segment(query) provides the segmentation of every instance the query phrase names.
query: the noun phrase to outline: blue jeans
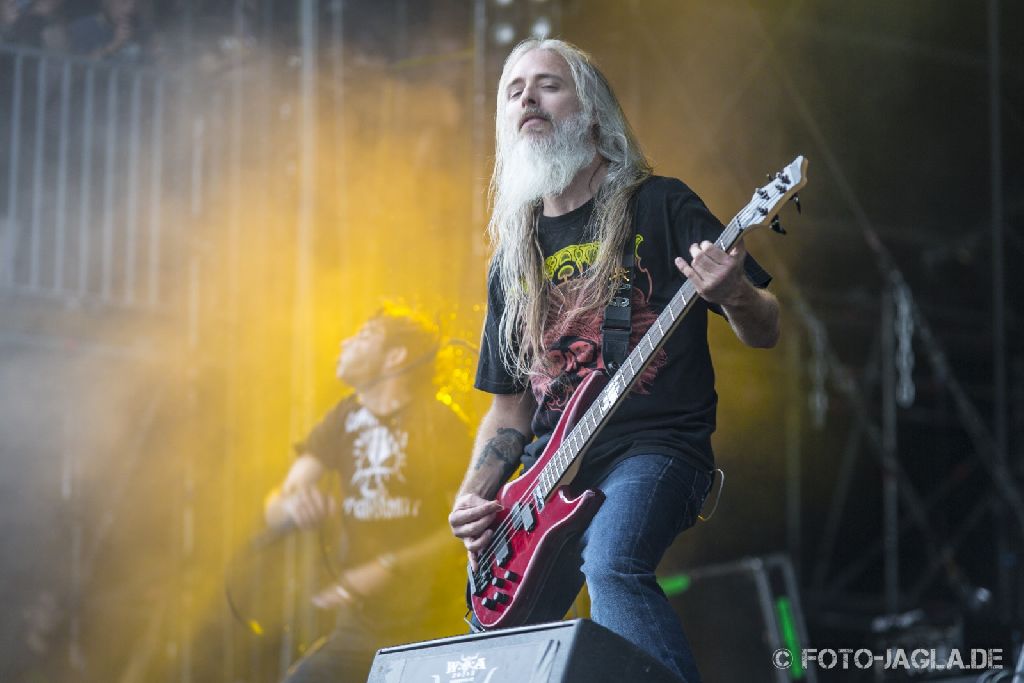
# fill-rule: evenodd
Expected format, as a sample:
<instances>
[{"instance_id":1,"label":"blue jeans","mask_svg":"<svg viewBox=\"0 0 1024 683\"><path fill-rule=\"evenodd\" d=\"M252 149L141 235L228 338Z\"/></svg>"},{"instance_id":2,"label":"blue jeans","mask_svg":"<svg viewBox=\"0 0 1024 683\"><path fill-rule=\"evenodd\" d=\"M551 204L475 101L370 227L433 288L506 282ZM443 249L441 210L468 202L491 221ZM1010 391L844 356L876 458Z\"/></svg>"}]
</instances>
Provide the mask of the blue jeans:
<instances>
[{"instance_id":1,"label":"blue jeans","mask_svg":"<svg viewBox=\"0 0 1024 683\"><path fill-rule=\"evenodd\" d=\"M582 538L582 572L585 576L591 600L591 618L646 651L689 683L700 683L699 673L680 621L655 578L655 571L665 552L677 535L694 524L711 485L711 474L699 470L678 458L651 454L630 457L618 463L595 485L605 493L606 499Z\"/></svg>"}]
</instances>

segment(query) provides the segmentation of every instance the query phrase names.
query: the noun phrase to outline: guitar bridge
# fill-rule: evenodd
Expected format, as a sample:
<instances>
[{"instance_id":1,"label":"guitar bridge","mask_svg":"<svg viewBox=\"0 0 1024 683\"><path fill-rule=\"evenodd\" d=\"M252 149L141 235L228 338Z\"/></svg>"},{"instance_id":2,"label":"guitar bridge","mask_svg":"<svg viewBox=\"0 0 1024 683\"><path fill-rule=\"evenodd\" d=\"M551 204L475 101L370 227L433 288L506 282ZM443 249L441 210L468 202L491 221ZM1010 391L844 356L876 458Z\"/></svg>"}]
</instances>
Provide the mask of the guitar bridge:
<instances>
[{"instance_id":1,"label":"guitar bridge","mask_svg":"<svg viewBox=\"0 0 1024 683\"><path fill-rule=\"evenodd\" d=\"M478 574L473 571L471 566L467 564L467 570L469 590L473 595L478 596L482 595L487 589L492 577L491 573L489 568L485 568Z\"/></svg>"}]
</instances>

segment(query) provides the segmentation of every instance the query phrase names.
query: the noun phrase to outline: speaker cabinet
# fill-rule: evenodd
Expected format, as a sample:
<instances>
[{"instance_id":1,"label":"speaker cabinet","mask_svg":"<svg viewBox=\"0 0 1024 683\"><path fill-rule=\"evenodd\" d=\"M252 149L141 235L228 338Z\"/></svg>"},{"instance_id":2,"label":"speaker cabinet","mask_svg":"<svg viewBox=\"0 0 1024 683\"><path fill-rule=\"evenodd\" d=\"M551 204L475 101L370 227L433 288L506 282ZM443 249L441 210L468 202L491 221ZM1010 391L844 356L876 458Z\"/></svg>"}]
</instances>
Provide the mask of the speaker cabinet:
<instances>
[{"instance_id":1,"label":"speaker cabinet","mask_svg":"<svg viewBox=\"0 0 1024 683\"><path fill-rule=\"evenodd\" d=\"M681 683L679 679L667 669L631 643L586 618L454 637L381 649L376 653L368 683L622 683L627 682L662 683Z\"/></svg>"},{"instance_id":2,"label":"speaker cabinet","mask_svg":"<svg viewBox=\"0 0 1024 683\"><path fill-rule=\"evenodd\" d=\"M771 555L700 568L660 581L682 622L703 679L707 681L738 681L784 683L795 680L816 683L818 672L813 668L802 670L799 663L800 649L809 647L796 583L790 561L785 555ZM787 647L796 655L791 666L778 667L773 658L777 651Z\"/></svg>"}]
</instances>

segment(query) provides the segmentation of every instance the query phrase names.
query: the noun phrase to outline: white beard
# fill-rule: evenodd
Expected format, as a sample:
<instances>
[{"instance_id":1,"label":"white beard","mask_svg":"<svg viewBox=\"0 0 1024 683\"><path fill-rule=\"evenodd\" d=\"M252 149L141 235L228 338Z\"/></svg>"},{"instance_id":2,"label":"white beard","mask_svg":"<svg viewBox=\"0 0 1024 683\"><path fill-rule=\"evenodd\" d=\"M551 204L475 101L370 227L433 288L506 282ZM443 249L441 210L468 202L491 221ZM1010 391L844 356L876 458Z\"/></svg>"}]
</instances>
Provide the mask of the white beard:
<instances>
[{"instance_id":1,"label":"white beard","mask_svg":"<svg viewBox=\"0 0 1024 683\"><path fill-rule=\"evenodd\" d=\"M547 135L517 134L513 132L500 174L495 208L514 211L539 200L546 195L557 195L566 189L578 172L594 159L596 149L590 133L589 119L581 112L555 124L553 131Z\"/></svg>"}]
</instances>

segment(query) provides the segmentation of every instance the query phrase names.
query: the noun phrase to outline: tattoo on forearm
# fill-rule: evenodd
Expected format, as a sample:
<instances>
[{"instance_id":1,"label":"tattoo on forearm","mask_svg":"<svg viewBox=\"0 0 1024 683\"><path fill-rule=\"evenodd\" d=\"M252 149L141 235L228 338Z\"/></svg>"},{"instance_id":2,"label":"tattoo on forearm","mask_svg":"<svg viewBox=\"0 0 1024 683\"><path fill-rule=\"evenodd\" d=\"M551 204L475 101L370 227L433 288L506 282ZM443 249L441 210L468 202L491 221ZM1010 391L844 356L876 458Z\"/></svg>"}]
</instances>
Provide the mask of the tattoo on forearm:
<instances>
[{"instance_id":1,"label":"tattoo on forearm","mask_svg":"<svg viewBox=\"0 0 1024 683\"><path fill-rule=\"evenodd\" d=\"M503 479L507 479L515 470L519 463L523 448L527 441L527 437L515 429L511 428L501 428L493 438L486 443L475 464L477 471L486 464L494 462L500 464Z\"/></svg>"}]
</instances>

